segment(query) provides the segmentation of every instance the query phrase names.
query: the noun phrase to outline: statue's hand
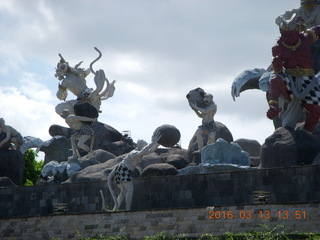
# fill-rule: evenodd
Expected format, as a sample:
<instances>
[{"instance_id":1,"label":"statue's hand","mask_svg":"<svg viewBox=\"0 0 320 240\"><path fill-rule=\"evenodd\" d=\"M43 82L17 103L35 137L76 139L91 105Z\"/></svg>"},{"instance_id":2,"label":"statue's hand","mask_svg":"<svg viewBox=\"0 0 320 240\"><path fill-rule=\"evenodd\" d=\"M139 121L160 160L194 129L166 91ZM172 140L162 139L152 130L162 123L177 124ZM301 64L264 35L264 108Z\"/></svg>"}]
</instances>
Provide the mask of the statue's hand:
<instances>
[{"instance_id":1,"label":"statue's hand","mask_svg":"<svg viewBox=\"0 0 320 240\"><path fill-rule=\"evenodd\" d=\"M269 109L267 112L267 117L270 119L272 119L276 117L282 110L281 108L280 108L276 105L271 105L270 104Z\"/></svg>"},{"instance_id":2,"label":"statue's hand","mask_svg":"<svg viewBox=\"0 0 320 240\"><path fill-rule=\"evenodd\" d=\"M152 142L157 143L161 137L162 136L158 130L153 134L152 138Z\"/></svg>"}]
</instances>

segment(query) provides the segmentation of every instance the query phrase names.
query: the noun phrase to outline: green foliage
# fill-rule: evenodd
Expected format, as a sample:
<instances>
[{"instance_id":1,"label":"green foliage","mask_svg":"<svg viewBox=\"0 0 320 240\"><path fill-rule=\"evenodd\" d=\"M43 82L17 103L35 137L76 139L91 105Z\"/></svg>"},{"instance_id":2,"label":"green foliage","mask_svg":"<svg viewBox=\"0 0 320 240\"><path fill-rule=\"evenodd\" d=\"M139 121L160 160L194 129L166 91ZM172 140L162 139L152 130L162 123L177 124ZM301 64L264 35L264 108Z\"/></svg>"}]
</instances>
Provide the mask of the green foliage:
<instances>
[{"instance_id":1,"label":"green foliage","mask_svg":"<svg viewBox=\"0 0 320 240\"><path fill-rule=\"evenodd\" d=\"M277 228L262 230L264 231L237 234L233 233L227 233L224 235L219 236L215 236L211 234L206 233L201 235L197 237L188 237L188 234L171 235L164 232L160 232L152 236L146 236L141 240L320 240L320 235L317 233L303 233L287 234L283 231L279 231L279 226L275 227ZM87 237L89 238L82 237L80 233L78 233L78 239L83 240L131 240L126 236L122 235L112 236L103 236L101 235L97 237ZM59 240L61 239L51 238L51 240Z\"/></svg>"},{"instance_id":2,"label":"green foliage","mask_svg":"<svg viewBox=\"0 0 320 240\"><path fill-rule=\"evenodd\" d=\"M25 168L24 185L27 186L31 186L35 185L39 178L41 173L42 167L43 169L44 162L43 160L39 161L36 161L36 156L37 156L36 152L32 149L28 149L26 153L25 154Z\"/></svg>"}]
</instances>

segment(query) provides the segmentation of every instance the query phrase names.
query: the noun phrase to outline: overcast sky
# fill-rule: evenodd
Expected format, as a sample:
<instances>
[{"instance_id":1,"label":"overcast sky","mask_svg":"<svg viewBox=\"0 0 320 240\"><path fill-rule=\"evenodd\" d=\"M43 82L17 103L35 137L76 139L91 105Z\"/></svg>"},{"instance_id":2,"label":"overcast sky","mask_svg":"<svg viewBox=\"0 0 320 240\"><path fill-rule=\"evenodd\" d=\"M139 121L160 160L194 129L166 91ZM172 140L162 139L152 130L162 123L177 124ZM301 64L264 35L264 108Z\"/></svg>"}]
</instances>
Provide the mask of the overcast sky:
<instances>
[{"instance_id":1,"label":"overcast sky","mask_svg":"<svg viewBox=\"0 0 320 240\"><path fill-rule=\"evenodd\" d=\"M54 108L60 101L55 97L59 82L54 76L60 52L72 66L83 60L82 67L86 68L98 56L93 47L98 47L103 54L102 59L94 65L94 69L103 69L109 81L116 80L116 90L113 97L102 103L99 121L110 125L119 131L130 130L134 142L141 138L150 141L151 135L155 128L163 124L172 124L180 130L182 147L187 148L190 140L201 121L191 109L185 96L192 89L200 87L213 95L218 108L215 120L225 124L233 135L234 139L244 138L257 140L261 143L274 132L272 121L266 118L267 104L264 91L256 90L245 91L234 102L231 96L231 83L244 69L259 68L267 68L271 61L271 48L279 35L277 26L274 22L275 18L287 10L299 7L300 0L227 0L50 0L0 0L0 27L1 31L0 44L0 117L4 118L7 124L13 126L24 136L32 136L40 138L45 141L51 138L48 131L51 124L68 125L56 114ZM87 85L94 88L93 75L87 77ZM74 99L73 94L69 93L68 99Z\"/></svg>"}]
</instances>

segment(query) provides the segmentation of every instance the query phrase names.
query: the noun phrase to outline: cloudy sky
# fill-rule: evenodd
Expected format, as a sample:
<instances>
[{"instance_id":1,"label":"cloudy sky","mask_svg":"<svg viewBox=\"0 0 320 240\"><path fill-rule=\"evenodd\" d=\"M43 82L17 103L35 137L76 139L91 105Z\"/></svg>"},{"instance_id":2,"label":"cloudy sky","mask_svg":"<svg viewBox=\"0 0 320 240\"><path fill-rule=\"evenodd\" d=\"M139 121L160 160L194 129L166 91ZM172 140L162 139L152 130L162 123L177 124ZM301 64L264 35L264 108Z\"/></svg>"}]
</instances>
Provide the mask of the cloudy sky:
<instances>
[{"instance_id":1,"label":"cloudy sky","mask_svg":"<svg viewBox=\"0 0 320 240\"><path fill-rule=\"evenodd\" d=\"M93 47L98 47L103 54L102 59L94 65L94 69L103 69L109 81L116 80L116 90L113 97L102 103L99 121L110 125L120 131L130 130L134 142L141 138L149 141L153 130L163 124L172 124L180 130L182 147L187 148L188 144L201 120L190 108L185 96L192 89L200 87L213 95L218 108L215 120L225 124L231 132L235 140L240 138L255 139L262 144L266 138L274 132L272 122L266 117L267 105L264 92L257 90L246 91L234 102L231 96L231 83L243 70L253 68L267 68L271 61L271 48L278 36L278 29L274 21L277 16L290 9L299 7L300 0L270 0L266 1L248 0L70 0L0 0L0 27L1 31L0 44L0 117L4 118L7 124L17 129L24 136L32 136L47 140L51 138L48 131L51 124L67 125L55 112L54 108L60 101L55 97L59 82L54 76L59 52L73 66L83 60L82 67L87 67L98 56ZM87 84L94 88L93 75L87 76ZM68 99L74 99L73 94L69 93Z\"/></svg>"}]
</instances>

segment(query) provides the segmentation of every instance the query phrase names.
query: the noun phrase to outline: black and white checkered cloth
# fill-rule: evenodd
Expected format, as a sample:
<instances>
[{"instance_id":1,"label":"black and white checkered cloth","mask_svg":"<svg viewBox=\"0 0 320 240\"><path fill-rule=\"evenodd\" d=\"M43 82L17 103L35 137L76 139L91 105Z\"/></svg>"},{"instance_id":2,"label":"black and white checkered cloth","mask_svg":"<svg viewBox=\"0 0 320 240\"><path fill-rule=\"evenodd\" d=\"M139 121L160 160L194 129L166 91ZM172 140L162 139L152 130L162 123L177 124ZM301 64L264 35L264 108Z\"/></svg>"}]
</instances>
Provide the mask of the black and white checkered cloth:
<instances>
[{"instance_id":1,"label":"black and white checkered cloth","mask_svg":"<svg viewBox=\"0 0 320 240\"><path fill-rule=\"evenodd\" d=\"M115 168L115 172L114 179L115 183L118 184L125 182L132 181L131 173L132 171L127 168L120 165L119 165Z\"/></svg>"},{"instance_id":2,"label":"black and white checkered cloth","mask_svg":"<svg viewBox=\"0 0 320 240\"><path fill-rule=\"evenodd\" d=\"M293 95L304 103L316 105L320 105L320 89L318 84L314 84L317 79L313 76L304 76L300 78L287 76L286 77L284 81L286 85L290 95L293 96ZM311 85L309 84L315 85L309 90L308 89ZM295 94L296 91L299 94ZM294 87L296 89L291 89Z\"/></svg>"}]
</instances>

